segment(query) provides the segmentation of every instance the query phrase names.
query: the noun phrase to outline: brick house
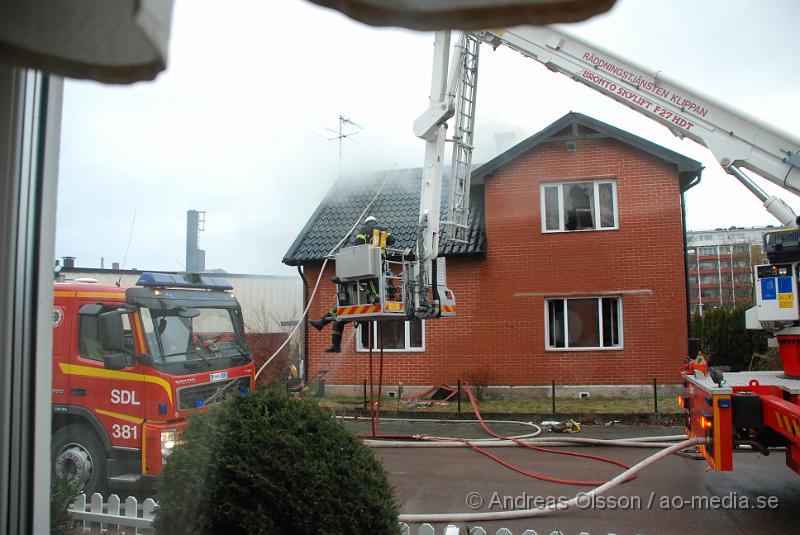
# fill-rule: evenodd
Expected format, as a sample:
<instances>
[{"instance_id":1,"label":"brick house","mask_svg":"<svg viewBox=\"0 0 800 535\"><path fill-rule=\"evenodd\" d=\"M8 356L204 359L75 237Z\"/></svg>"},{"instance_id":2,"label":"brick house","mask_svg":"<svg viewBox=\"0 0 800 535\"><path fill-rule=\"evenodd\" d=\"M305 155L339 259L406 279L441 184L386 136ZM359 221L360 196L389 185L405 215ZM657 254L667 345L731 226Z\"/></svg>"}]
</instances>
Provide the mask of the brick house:
<instances>
[{"instance_id":1,"label":"brick house","mask_svg":"<svg viewBox=\"0 0 800 535\"><path fill-rule=\"evenodd\" d=\"M386 356L384 384L417 385L454 384L458 378L535 392L554 380L558 385L608 393L633 391L619 385L648 385L656 377L660 384L679 382L677 370L686 354L687 318L683 193L699 181L702 169L700 163L582 114L571 113L473 171L468 244L442 244L440 253L447 258L447 283L457 297L457 318L385 323L384 338ZM385 172L368 177L339 179L284 256L283 263L301 266L311 294L324 258L354 223L384 181ZM330 332L307 329L306 360L309 379L327 369L326 382L352 391L368 377L367 329L347 325L341 354L325 354ZM392 172L370 211L396 235L400 247L413 247L418 210L420 169ZM331 261L326 268L309 317L318 317L333 304L335 287L329 282L335 271Z\"/></svg>"}]
</instances>

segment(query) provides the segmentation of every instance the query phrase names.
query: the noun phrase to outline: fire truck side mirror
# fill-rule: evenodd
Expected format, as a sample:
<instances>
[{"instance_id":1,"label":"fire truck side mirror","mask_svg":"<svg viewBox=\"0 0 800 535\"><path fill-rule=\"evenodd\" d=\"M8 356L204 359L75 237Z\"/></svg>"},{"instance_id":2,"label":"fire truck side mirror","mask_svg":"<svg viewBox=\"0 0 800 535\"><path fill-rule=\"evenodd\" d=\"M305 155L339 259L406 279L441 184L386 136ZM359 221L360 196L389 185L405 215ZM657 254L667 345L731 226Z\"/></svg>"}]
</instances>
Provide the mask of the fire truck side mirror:
<instances>
[{"instance_id":1,"label":"fire truck side mirror","mask_svg":"<svg viewBox=\"0 0 800 535\"><path fill-rule=\"evenodd\" d=\"M125 351L124 328L122 320L122 315L129 312L122 309L118 309L103 313L98 316L99 338L104 352L109 352L103 356L104 368L111 370L121 370L131 365L132 357Z\"/></svg>"},{"instance_id":2,"label":"fire truck side mirror","mask_svg":"<svg viewBox=\"0 0 800 535\"><path fill-rule=\"evenodd\" d=\"M103 356L103 360L104 368L110 370L122 370L130 365L129 359L127 354L123 353L111 353L111 354Z\"/></svg>"},{"instance_id":3,"label":"fire truck side mirror","mask_svg":"<svg viewBox=\"0 0 800 535\"><path fill-rule=\"evenodd\" d=\"M99 333L100 341L104 351L119 353L124 352L124 335L122 317L126 312L122 310L113 310L99 315Z\"/></svg>"}]
</instances>

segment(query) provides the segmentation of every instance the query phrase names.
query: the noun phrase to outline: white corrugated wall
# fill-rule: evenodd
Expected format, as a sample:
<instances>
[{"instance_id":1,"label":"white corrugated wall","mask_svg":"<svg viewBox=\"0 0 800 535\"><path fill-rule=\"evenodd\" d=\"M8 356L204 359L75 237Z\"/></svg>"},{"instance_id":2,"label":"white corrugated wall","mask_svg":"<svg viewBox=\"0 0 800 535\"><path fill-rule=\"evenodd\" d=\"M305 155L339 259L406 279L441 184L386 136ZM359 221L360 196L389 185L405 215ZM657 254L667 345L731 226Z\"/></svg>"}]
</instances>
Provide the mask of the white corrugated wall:
<instances>
[{"instance_id":1,"label":"white corrugated wall","mask_svg":"<svg viewBox=\"0 0 800 535\"><path fill-rule=\"evenodd\" d=\"M208 275L224 278L234 287L233 291L241 306L247 332L288 332L299 318L302 311L302 282L300 277L215 273ZM114 284L118 282L122 286L134 286L139 277L139 273L121 273L108 270L78 269L61 272L66 281L81 278L91 278L102 284Z\"/></svg>"}]
</instances>

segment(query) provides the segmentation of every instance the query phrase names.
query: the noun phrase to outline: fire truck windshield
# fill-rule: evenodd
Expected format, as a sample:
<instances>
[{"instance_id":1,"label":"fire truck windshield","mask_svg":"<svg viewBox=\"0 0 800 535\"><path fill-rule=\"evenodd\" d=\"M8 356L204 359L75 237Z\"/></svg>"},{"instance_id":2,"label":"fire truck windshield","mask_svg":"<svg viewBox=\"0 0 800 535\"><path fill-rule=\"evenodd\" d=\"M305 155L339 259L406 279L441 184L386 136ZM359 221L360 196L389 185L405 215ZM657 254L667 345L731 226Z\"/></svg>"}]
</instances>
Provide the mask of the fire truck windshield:
<instances>
[{"instance_id":1,"label":"fire truck windshield","mask_svg":"<svg viewBox=\"0 0 800 535\"><path fill-rule=\"evenodd\" d=\"M243 356L250 359L240 322L233 308L190 308L178 307L167 309L146 308L141 307L141 315L148 349L155 363L166 364L196 360L203 361L209 364L214 358Z\"/></svg>"}]
</instances>

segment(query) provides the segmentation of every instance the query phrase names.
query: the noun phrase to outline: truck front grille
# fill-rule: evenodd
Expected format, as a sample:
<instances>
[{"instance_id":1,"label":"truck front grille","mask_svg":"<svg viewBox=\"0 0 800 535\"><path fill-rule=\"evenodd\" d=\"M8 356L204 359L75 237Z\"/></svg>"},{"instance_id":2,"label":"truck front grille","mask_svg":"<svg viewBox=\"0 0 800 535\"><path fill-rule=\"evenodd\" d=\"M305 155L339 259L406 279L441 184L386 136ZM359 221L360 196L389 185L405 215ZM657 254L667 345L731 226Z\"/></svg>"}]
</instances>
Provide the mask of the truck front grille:
<instances>
[{"instance_id":1,"label":"truck front grille","mask_svg":"<svg viewBox=\"0 0 800 535\"><path fill-rule=\"evenodd\" d=\"M206 400L224 388L225 392L211 401L212 404L220 401L230 394L238 393L245 388L249 391L251 387L251 376L243 376L225 381L217 381L194 386L182 387L177 389L178 407L179 410L187 410L194 409L207 405Z\"/></svg>"}]
</instances>

